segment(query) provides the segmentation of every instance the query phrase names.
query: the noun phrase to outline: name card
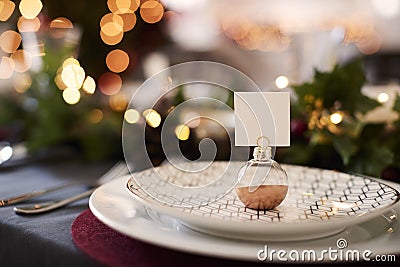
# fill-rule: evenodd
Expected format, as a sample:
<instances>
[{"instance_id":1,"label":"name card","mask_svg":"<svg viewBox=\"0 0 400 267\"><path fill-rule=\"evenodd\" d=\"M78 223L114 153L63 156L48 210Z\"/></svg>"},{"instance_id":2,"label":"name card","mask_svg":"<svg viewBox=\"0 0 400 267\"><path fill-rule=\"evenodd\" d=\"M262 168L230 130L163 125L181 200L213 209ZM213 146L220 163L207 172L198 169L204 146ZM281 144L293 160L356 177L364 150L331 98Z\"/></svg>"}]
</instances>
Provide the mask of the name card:
<instances>
[{"instance_id":1,"label":"name card","mask_svg":"<svg viewBox=\"0 0 400 267\"><path fill-rule=\"evenodd\" d=\"M256 146L259 137L264 136L270 140L270 146L290 146L290 92L234 92L234 99L235 121L235 146Z\"/></svg>"}]
</instances>

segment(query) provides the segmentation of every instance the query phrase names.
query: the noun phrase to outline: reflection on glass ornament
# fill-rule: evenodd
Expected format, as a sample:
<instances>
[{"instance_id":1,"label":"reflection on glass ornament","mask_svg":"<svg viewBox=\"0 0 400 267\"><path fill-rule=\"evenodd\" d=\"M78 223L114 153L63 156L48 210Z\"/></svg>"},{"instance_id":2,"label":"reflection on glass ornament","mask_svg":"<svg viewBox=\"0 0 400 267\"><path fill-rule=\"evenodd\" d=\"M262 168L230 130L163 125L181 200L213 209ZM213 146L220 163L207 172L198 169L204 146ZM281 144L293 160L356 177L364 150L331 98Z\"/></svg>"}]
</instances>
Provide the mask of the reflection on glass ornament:
<instances>
[{"instance_id":1,"label":"reflection on glass ornament","mask_svg":"<svg viewBox=\"0 0 400 267\"><path fill-rule=\"evenodd\" d=\"M263 136L258 138L257 142L257 146L254 150L253 155L253 159L249 160L238 172L238 183L236 187L236 192L239 198L245 206L252 209L263 210L273 209L279 205L285 198L288 190L288 181L287 174L277 162L272 159L271 148L269 145L269 139ZM263 146L262 141L265 140L267 144Z\"/></svg>"}]
</instances>

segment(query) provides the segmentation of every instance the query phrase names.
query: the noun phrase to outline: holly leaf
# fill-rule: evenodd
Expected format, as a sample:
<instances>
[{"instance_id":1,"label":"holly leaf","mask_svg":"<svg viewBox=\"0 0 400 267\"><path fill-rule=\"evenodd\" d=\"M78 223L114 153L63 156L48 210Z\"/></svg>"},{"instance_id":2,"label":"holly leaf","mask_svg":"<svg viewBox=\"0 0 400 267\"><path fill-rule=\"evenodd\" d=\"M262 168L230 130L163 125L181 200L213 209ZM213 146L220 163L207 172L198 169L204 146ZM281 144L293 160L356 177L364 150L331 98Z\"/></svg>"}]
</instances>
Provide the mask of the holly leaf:
<instances>
[{"instance_id":1,"label":"holly leaf","mask_svg":"<svg viewBox=\"0 0 400 267\"><path fill-rule=\"evenodd\" d=\"M313 101L318 99L322 100L323 106L328 109L335 106L338 103L340 103L340 109L345 110L354 116L356 112L364 113L380 105L377 101L366 96L361 93L361 89L365 82L365 77L362 66L362 60L355 60L355 61L342 65L336 65L331 72L323 72L315 71L313 82L307 82L293 87L298 96L299 104L305 108Z\"/></svg>"},{"instance_id":2,"label":"holly leaf","mask_svg":"<svg viewBox=\"0 0 400 267\"><path fill-rule=\"evenodd\" d=\"M385 168L393 163L394 155L392 151L388 147L380 145L376 142L369 142L367 146L366 144L357 155L351 159L350 164L350 169L358 173L362 173L368 175L379 177L381 173Z\"/></svg>"},{"instance_id":3,"label":"holly leaf","mask_svg":"<svg viewBox=\"0 0 400 267\"><path fill-rule=\"evenodd\" d=\"M346 136L337 136L333 138L333 145L336 151L338 152L342 159L344 165L348 165L352 156L358 151L358 147L357 145L350 137Z\"/></svg>"}]
</instances>

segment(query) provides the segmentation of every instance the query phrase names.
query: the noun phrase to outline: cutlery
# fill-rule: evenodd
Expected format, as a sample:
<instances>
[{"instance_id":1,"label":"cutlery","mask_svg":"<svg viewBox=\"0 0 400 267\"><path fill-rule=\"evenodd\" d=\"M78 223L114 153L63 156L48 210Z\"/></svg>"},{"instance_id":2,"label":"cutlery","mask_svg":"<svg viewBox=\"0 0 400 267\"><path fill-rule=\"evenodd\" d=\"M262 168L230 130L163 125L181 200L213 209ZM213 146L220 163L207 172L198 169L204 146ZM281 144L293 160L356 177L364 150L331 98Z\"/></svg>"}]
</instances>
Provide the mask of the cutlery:
<instances>
[{"instance_id":1,"label":"cutlery","mask_svg":"<svg viewBox=\"0 0 400 267\"><path fill-rule=\"evenodd\" d=\"M30 206L18 207L14 207L14 211L19 214L33 214L40 213L48 211L59 208L78 200L86 197L90 196L93 191L99 186L110 181L115 178L120 177L120 176L128 173L127 165L123 162L119 162L97 180L93 188L84 192L65 199L60 200L56 201L36 204Z\"/></svg>"},{"instance_id":2,"label":"cutlery","mask_svg":"<svg viewBox=\"0 0 400 267\"><path fill-rule=\"evenodd\" d=\"M38 190L24 194L12 197L4 200L0 200L0 207L16 204L20 203L32 198L36 197L55 191L63 189L74 186L79 184L79 182L72 182L68 183L52 187ZM126 167L125 163L122 162L118 162L106 173L101 177L99 179L95 184L96 185L102 182L102 180L101 180L103 176L113 175L113 172L123 168L125 165L125 169Z\"/></svg>"},{"instance_id":3,"label":"cutlery","mask_svg":"<svg viewBox=\"0 0 400 267\"><path fill-rule=\"evenodd\" d=\"M80 184L77 182L70 182L72 183L68 183L48 188L38 190L24 194L12 197L7 199L1 200L0 201L0 207L2 207L20 203L32 198L36 197L55 191L63 189L74 186Z\"/></svg>"},{"instance_id":4,"label":"cutlery","mask_svg":"<svg viewBox=\"0 0 400 267\"><path fill-rule=\"evenodd\" d=\"M71 203L87 197L91 195L95 190L97 187L84 192L65 199L57 201L47 202L35 204L30 206L22 207L14 207L14 211L18 214L37 214L46 212L60 208L67 205Z\"/></svg>"}]
</instances>

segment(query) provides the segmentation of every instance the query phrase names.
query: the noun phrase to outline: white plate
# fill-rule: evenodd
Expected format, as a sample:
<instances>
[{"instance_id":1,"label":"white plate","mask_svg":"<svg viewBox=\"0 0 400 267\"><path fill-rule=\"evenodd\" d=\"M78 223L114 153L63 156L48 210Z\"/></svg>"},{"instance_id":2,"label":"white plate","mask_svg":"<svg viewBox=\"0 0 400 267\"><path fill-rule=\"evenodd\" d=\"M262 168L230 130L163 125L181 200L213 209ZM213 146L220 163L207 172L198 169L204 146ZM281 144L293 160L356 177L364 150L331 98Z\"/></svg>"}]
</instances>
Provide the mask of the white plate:
<instances>
[{"instance_id":1,"label":"white plate","mask_svg":"<svg viewBox=\"0 0 400 267\"><path fill-rule=\"evenodd\" d=\"M148 209L144 208L142 204L134 200L125 185L131 177L124 176L100 187L93 193L89 201L90 209L98 219L113 229L126 235L155 245L186 252L223 258L252 261L257 261L257 253L267 245L269 251L282 249L288 251L295 249L300 251L305 249L314 250L318 253L329 247L337 250L336 241L340 238L346 238L348 245L348 249L357 249L362 251L369 249L375 254L400 254L400 231L397 219L390 219L394 212L400 213L400 208L397 204L393 211L362 224L349 226L341 233L331 236L314 240L290 242L248 241L223 238L209 235L194 231L182 225L176 220L164 215L158 216L154 214ZM398 189L400 185L392 184Z\"/></svg>"},{"instance_id":2,"label":"white plate","mask_svg":"<svg viewBox=\"0 0 400 267\"><path fill-rule=\"evenodd\" d=\"M288 174L289 184L289 190L286 198L275 210L259 211L246 208L237 197L235 190L228 190L228 193L221 195L221 188L230 188L232 183L242 163L234 162L213 162L212 166L200 173L193 174L181 172L169 164L134 174L127 185L133 196L144 205L156 212L176 218L189 227L202 232L219 236L249 240L265 241L302 240L318 238L335 234L343 230L347 226L368 221L388 210L399 200L400 195L397 190L385 184L370 178L327 170L291 165L282 165ZM165 188L171 187L171 183L183 185L189 182L196 185L202 182L212 179L216 173L223 173L222 178L215 182L199 193L199 186L192 194L190 188L176 187L167 192ZM198 169L197 163L191 163L190 169ZM167 174L168 180L162 180L160 174ZM203 203L210 199L214 200L206 204L195 205L195 203Z\"/></svg>"}]
</instances>

